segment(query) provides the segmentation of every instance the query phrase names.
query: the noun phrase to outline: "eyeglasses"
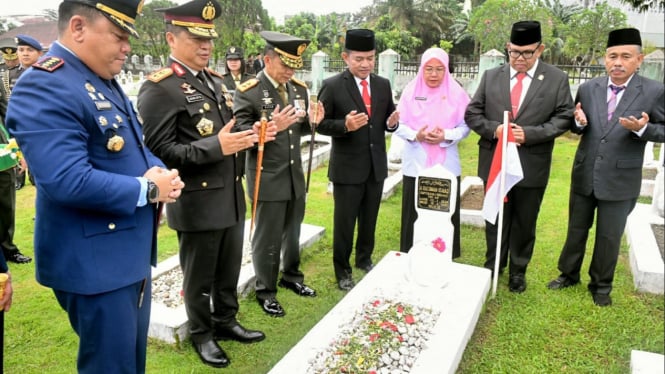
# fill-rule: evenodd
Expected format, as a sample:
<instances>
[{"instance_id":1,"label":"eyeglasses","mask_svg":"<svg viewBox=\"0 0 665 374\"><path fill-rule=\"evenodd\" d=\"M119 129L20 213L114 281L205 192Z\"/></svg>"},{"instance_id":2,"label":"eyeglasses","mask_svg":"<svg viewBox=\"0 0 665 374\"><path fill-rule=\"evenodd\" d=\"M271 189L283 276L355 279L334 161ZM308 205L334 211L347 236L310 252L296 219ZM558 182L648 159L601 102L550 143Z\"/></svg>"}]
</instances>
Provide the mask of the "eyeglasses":
<instances>
[{"instance_id":1,"label":"eyeglasses","mask_svg":"<svg viewBox=\"0 0 665 374\"><path fill-rule=\"evenodd\" d=\"M435 68L431 67L425 67L424 71L425 73L426 74L431 75L436 73L437 75L439 74L443 74L445 71L445 67L439 67Z\"/></svg>"},{"instance_id":2,"label":"eyeglasses","mask_svg":"<svg viewBox=\"0 0 665 374\"><path fill-rule=\"evenodd\" d=\"M525 59L529 59L533 57L535 53L538 49L541 44L542 43L538 43L538 46L533 50L519 51L513 50L509 50L508 52L511 58L517 59L521 56L525 57L523 58Z\"/></svg>"}]
</instances>

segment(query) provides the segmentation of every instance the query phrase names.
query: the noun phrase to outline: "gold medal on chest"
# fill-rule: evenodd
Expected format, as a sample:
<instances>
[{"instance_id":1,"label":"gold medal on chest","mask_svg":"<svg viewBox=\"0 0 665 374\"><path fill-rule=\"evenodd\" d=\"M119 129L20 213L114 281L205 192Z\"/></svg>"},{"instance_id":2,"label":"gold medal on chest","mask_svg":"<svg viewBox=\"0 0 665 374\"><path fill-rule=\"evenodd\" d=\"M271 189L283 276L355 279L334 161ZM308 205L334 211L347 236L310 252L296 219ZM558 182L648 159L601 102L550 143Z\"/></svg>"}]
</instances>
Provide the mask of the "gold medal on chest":
<instances>
[{"instance_id":1,"label":"gold medal on chest","mask_svg":"<svg viewBox=\"0 0 665 374\"><path fill-rule=\"evenodd\" d=\"M123 138L121 136L117 135L113 135L112 137L108 139L107 144L107 149L112 152L119 152L123 149L125 142Z\"/></svg>"},{"instance_id":2,"label":"gold medal on chest","mask_svg":"<svg viewBox=\"0 0 665 374\"><path fill-rule=\"evenodd\" d=\"M214 123L210 120L204 117L196 124L196 127L201 136L208 136L212 134L213 132Z\"/></svg>"}]
</instances>

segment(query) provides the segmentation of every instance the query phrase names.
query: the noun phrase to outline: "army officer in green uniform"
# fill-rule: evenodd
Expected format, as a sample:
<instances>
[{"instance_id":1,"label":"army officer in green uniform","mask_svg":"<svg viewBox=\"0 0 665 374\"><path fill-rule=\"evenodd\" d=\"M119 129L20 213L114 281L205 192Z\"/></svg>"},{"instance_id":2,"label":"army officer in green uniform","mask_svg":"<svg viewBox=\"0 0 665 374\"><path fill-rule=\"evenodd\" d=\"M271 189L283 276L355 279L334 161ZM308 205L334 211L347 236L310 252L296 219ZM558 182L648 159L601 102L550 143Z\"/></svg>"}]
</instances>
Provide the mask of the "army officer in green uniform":
<instances>
[{"instance_id":1,"label":"army officer in green uniform","mask_svg":"<svg viewBox=\"0 0 665 374\"><path fill-rule=\"evenodd\" d=\"M304 275L300 270L299 237L305 209L305 183L300 150L300 137L311 133L307 112L308 104L308 91L305 83L293 77L295 70L302 67L302 56L310 41L275 32L265 31L260 34L266 40L265 57L266 66L256 77L239 86L234 96L234 114L236 118L236 130L248 130L263 115L278 127L275 141L265 145L256 212L256 224L252 242L253 260L256 276L256 295L258 303L267 314L279 318L286 313L276 298L280 259L280 252L283 253L283 270L279 285L290 289L300 296L315 297L317 292L303 283ZM256 177L258 149L248 150L246 171L249 196L253 198ZM322 106L317 106L321 112Z\"/></svg>"}]
</instances>

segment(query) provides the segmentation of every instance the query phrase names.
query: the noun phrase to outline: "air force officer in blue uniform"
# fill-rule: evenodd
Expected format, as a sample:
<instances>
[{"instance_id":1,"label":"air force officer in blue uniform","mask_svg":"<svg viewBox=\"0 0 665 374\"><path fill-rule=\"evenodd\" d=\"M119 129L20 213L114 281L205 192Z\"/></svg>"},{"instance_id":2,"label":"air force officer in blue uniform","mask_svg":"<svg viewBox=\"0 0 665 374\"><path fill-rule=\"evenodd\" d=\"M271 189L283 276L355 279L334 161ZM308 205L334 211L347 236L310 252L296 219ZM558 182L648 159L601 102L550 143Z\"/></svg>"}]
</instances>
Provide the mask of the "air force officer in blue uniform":
<instances>
[{"instance_id":1,"label":"air force officer in blue uniform","mask_svg":"<svg viewBox=\"0 0 665 374\"><path fill-rule=\"evenodd\" d=\"M68 314L71 325L80 338L77 365L79 373L144 373L150 306L150 265L156 264L156 226L159 202L171 202L178 198L183 185L176 170L169 170L144 146L139 122L131 104L113 77L119 73L130 50L129 36L137 36L133 22L141 7L141 0L65 0L59 5L58 39L47 54L22 76L20 84L15 87L7 115L7 124L30 162L37 186L36 215L34 243L37 281L43 285L52 288L60 305Z\"/></svg>"}]
</instances>

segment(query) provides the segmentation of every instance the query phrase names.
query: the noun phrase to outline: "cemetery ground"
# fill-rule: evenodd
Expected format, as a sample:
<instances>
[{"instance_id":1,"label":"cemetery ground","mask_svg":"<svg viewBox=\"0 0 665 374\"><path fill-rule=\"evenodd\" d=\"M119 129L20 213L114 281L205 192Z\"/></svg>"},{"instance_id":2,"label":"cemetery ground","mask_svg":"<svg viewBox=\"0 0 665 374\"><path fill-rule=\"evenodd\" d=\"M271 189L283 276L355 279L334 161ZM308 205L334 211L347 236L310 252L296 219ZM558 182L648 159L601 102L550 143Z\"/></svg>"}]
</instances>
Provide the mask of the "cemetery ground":
<instances>
[{"instance_id":1,"label":"cemetery ground","mask_svg":"<svg viewBox=\"0 0 665 374\"><path fill-rule=\"evenodd\" d=\"M458 373L630 373L631 349L663 354L665 349L664 326L664 295L641 294L634 291L628 256L628 247L624 238L614 283L613 306L601 308L594 305L587 290L589 254L594 239L592 230L583 267L581 284L561 291L549 291L545 284L558 275L557 260L565 238L571 165L577 143L576 136L566 135L557 140L551 177L540 213L535 251L527 273L528 289L522 294L509 293L507 273L500 276L496 299L488 299L458 369ZM225 369L213 369L202 364L188 342L178 346L153 340L148 343L147 373L266 373L346 294L336 288L332 266L332 234L333 200L327 192L327 167L323 166L313 173L304 222L325 227L326 233L322 240L303 251L302 266L306 283L318 291L317 298L301 298L286 289L278 289L278 298L287 312L284 318L271 318L260 310L253 293L240 299L239 321L246 327L264 330L267 337L262 343L247 345L234 342L220 342L231 359L231 365ZM11 311L5 315L5 373L75 373L77 339L51 291L35 282L34 262L27 265L10 264L15 294ZM401 189L383 203L379 214L374 261L378 262L389 250L398 250L401 201ZM34 256L32 244L35 187L28 185L17 193L17 223L15 241L26 255ZM462 256L455 261L482 267L485 250L484 229L463 225L462 230ZM477 136L473 133L459 145L464 176L476 174ZM162 225L159 235L159 259L163 260L177 253L177 242L173 231ZM359 281L365 273L354 269L354 280Z\"/></svg>"}]
</instances>

